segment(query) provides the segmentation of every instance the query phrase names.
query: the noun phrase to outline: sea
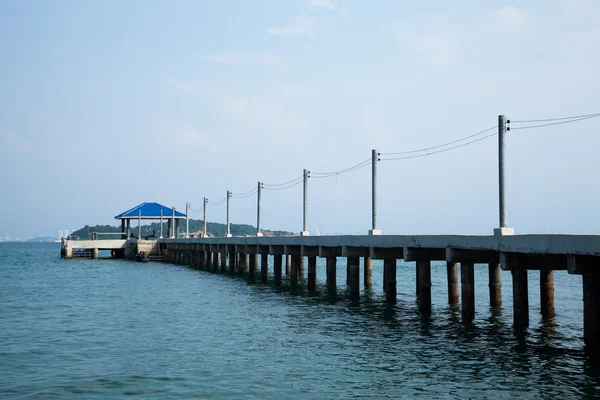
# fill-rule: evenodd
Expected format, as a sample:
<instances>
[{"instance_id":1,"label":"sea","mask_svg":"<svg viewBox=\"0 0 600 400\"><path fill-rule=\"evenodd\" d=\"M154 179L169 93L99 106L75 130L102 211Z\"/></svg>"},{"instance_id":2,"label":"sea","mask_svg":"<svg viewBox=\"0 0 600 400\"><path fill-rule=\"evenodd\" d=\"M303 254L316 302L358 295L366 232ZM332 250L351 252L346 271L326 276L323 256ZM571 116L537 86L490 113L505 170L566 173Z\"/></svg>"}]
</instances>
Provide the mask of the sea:
<instances>
[{"instance_id":1,"label":"sea","mask_svg":"<svg viewBox=\"0 0 600 400\"><path fill-rule=\"evenodd\" d=\"M415 264L398 262L398 303L386 304L382 288L382 263L373 261L373 288L361 292L360 300L350 300L345 283L345 259L338 259L337 296L326 294L324 260L318 260L317 273L318 285L316 293L308 293L305 280L292 292L286 279L281 287L274 286L270 267L269 283L263 284L235 275L211 273L186 267L155 262L143 263L109 259L61 259L58 243L0 243L0 399L101 399L134 396L146 399L208 398L221 399L414 399L575 399L600 397L600 370L596 359L584 351L581 277L562 271L555 272L556 317L544 320L539 313L539 273L529 272L530 326L522 335L512 329L511 273L502 271L503 306L497 311L489 307L486 265L475 265L476 314L473 324L462 324L460 310L447 304L446 264L432 263L432 314L421 316L415 299Z\"/></svg>"}]
</instances>

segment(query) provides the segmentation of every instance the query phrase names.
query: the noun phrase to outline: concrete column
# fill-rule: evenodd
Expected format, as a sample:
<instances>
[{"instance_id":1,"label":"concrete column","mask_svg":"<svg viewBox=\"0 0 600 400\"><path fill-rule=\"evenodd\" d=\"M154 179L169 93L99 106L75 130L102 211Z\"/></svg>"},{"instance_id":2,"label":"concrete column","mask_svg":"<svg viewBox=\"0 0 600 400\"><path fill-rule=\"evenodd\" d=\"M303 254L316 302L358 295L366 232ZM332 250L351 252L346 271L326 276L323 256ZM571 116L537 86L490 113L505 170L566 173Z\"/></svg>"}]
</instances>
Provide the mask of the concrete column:
<instances>
[{"instance_id":1,"label":"concrete column","mask_svg":"<svg viewBox=\"0 0 600 400\"><path fill-rule=\"evenodd\" d=\"M242 253L239 253L238 273L241 275L245 274L247 267L248 258L246 254Z\"/></svg>"},{"instance_id":2,"label":"concrete column","mask_svg":"<svg viewBox=\"0 0 600 400\"><path fill-rule=\"evenodd\" d=\"M364 256L364 288L367 289L371 289L372 287L372 260L370 257L366 256L365 258Z\"/></svg>"},{"instance_id":3,"label":"concrete column","mask_svg":"<svg viewBox=\"0 0 600 400\"><path fill-rule=\"evenodd\" d=\"M328 294L335 294L337 285L336 280L336 270L337 258L334 256L330 256L326 258L326 267L327 277L326 275Z\"/></svg>"},{"instance_id":4,"label":"concrete column","mask_svg":"<svg viewBox=\"0 0 600 400\"><path fill-rule=\"evenodd\" d=\"M474 264L471 262L461 262L461 281L462 303L462 314L463 322L468 323L472 322L474 318L475 306L474 277Z\"/></svg>"},{"instance_id":5,"label":"concrete column","mask_svg":"<svg viewBox=\"0 0 600 400\"><path fill-rule=\"evenodd\" d=\"M584 322L583 320L584 337L584 341L587 349L594 350L598 350L600 347L600 274L596 273L594 274L585 274L582 276L583 282Z\"/></svg>"},{"instance_id":6,"label":"concrete column","mask_svg":"<svg viewBox=\"0 0 600 400\"><path fill-rule=\"evenodd\" d=\"M221 271L222 273L226 273L227 271L227 254L226 249L225 247L221 254Z\"/></svg>"},{"instance_id":7,"label":"concrete column","mask_svg":"<svg viewBox=\"0 0 600 400\"><path fill-rule=\"evenodd\" d=\"M299 279L303 279L305 274L305 258L301 256L300 259L300 263L298 269L298 273Z\"/></svg>"},{"instance_id":8,"label":"concrete column","mask_svg":"<svg viewBox=\"0 0 600 400\"><path fill-rule=\"evenodd\" d=\"M277 286L281 286L282 274L282 261L283 256L279 254L276 254L272 257L274 257L274 263L273 261L274 269L274 275L275 285Z\"/></svg>"},{"instance_id":9,"label":"concrete column","mask_svg":"<svg viewBox=\"0 0 600 400\"><path fill-rule=\"evenodd\" d=\"M417 298L419 295L420 286L419 277L419 269L418 264L415 264L415 274L416 288L416 292Z\"/></svg>"},{"instance_id":10,"label":"concrete column","mask_svg":"<svg viewBox=\"0 0 600 400\"><path fill-rule=\"evenodd\" d=\"M384 259L384 268L386 280L385 285L386 300L391 303L395 303L397 295L396 280L396 269L397 261L394 257L389 259Z\"/></svg>"},{"instance_id":11,"label":"concrete column","mask_svg":"<svg viewBox=\"0 0 600 400\"><path fill-rule=\"evenodd\" d=\"M496 308L500 307L502 303L501 290L501 265L498 263L488 263L489 281L489 293L490 303L491 307Z\"/></svg>"},{"instance_id":12,"label":"concrete column","mask_svg":"<svg viewBox=\"0 0 600 400\"><path fill-rule=\"evenodd\" d=\"M251 254L249 257L249 277L252 282L255 278L257 265L257 258L258 258L256 254Z\"/></svg>"},{"instance_id":13,"label":"concrete column","mask_svg":"<svg viewBox=\"0 0 600 400\"><path fill-rule=\"evenodd\" d=\"M230 251L229 254L229 270L230 274L234 274L236 270L237 266L236 267L237 255L234 251Z\"/></svg>"},{"instance_id":14,"label":"concrete column","mask_svg":"<svg viewBox=\"0 0 600 400\"><path fill-rule=\"evenodd\" d=\"M354 298L359 297L360 291L360 285L359 281L360 277L360 257L347 257L348 275L350 291L350 296Z\"/></svg>"},{"instance_id":15,"label":"concrete column","mask_svg":"<svg viewBox=\"0 0 600 400\"><path fill-rule=\"evenodd\" d=\"M555 311L554 304L554 271L545 267L540 270L540 298L541 312L543 316L548 317L553 316Z\"/></svg>"},{"instance_id":16,"label":"concrete column","mask_svg":"<svg viewBox=\"0 0 600 400\"><path fill-rule=\"evenodd\" d=\"M199 250L199 255L198 253L199 259L199 269L204 270L206 267L206 259L204 249L203 251L202 246Z\"/></svg>"},{"instance_id":17,"label":"concrete column","mask_svg":"<svg viewBox=\"0 0 600 400\"><path fill-rule=\"evenodd\" d=\"M316 269L317 258L315 256L312 256L308 257L308 290L312 291L316 290L316 278L317 274Z\"/></svg>"},{"instance_id":18,"label":"concrete column","mask_svg":"<svg viewBox=\"0 0 600 400\"><path fill-rule=\"evenodd\" d=\"M268 279L268 253L263 253L261 256L261 282L266 283L267 283Z\"/></svg>"},{"instance_id":19,"label":"concrete column","mask_svg":"<svg viewBox=\"0 0 600 400\"><path fill-rule=\"evenodd\" d=\"M219 272L219 268L221 263L221 253L217 250L218 251L214 252L214 272Z\"/></svg>"},{"instance_id":20,"label":"concrete column","mask_svg":"<svg viewBox=\"0 0 600 400\"><path fill-rule=\"evenodd\" d=\"M131 234L131 226L130 219L127 219L126 226L126 238L129 239Z\"/></svg>"},{"instance_id":21,"label":"concrete column","mask_svg":"<svg viewBox=\"0 0 600 400\"><path fill-rule=\"evenodd\" d=\"M286 263L285 268L286 266L285 272L286 276L288 276L290 275L291 265L291 255L286 255Z\"/></svg>"},{"instance_id":22,"label":"concrete column","mask_svg":"<svg viewBox=\"0 0 600 400\"><path fill-rule=\"evenodd\" d=\"M431 309L431 262L428 260L420 260L416 262L417 266L418 277L419 285L419 308L421 312L426 314L430 313Z\"/></svg>"},{"instance_id":23,"label":"concrete column","mask_svg":"<svg viewBox=\"0 0 600 400\"><path fill-rule=\"evenodd\" d=\"M241 259L242 255L240 253L236 253L235 258L236 262L235 260L236 271L239 271L237 272L241 274L244 272L240 272L242 267L240 264L241 264Z\"/></svg>"},{"instance_id":24,"label":"concrete column","mask_svg":"<svg viewBox=\"0 0 600 400\"><path fill-rule=\"evenodd\" d=\"M529 322L528 295L528 281L527 270L521 268L512 270L513 298L513 316L515 329L522 329L527 327Z\"/></svg>"},{"instance_id":25,"label":"concrete column","mask_svg":"<svg viewBox=\"0 0 600 400\"><path fill-rule=\"evenodd\" d=\"M300 266L300 262L301 256L299 255L292 255L291 258L290 280L290 285L293 289L297 286L298 280L298 270Z\"/></svg>"},{"instance_id":26,"label":"concrete column","mask_svg":"<svg viewBox=\"0 0 600 400\"><path fill-rule=\"evenodd\" d=\"M453 262L447 262L447 272L448 294L448 303L452 305L458 304L459 300L458 270L457 263Z\"/></svg>"},{"instance_id":27,"label":"concrete column","mask_svg":"<svg viewBox=\"0 0 600 400\"><path fill-rule=\"evenodd\" d=\"M93 248L92 250L91 248L91 258L94 259L98 259L98 252L99 252L97 248Z\"/></svg>"},{"instance_id":28,"label":"concrete column","mask_svg":"<svg viewBox=\"0 0 600 400\"><path fill-rule=\"evenodd\" d=\"M383 276L383 284L382 282L383 290L384 294L386 291L387 279L387 275L388 271L386 267L385 268L385 263L384 261Z\"/></svg>"}]
</instances>

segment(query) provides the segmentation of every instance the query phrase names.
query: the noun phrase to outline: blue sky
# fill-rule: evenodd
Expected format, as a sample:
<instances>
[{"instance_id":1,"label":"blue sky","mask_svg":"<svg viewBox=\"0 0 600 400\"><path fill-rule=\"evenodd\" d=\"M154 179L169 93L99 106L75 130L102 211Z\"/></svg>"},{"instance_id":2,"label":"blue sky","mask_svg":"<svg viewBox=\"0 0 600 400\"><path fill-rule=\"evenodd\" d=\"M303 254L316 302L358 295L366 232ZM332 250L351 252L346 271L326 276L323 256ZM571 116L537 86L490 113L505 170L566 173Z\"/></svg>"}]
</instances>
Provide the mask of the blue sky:
<instances>
[{"instance_id":1,"label":"blue sky","mask_svg":"<svg viewBox=\"0 0 600 400\"><path fill-rule=\"evenodd\" d=\"M369 158L373 147L382 152L398 152L432 146L472 134L495 125L499 113L515 120L558 117L599 112L600 2L593 0L430 2L302 0L278 1L88 1L4 1L0 3L0 182L2 189L0 232L16 236L48 234L89 224L114 223L111 217L144 201L156 201L182 210L189 200L193 218L200 218L203 196L218 202L229 189L237 194L253 189L259 180L276 185L301 175L303 167L315 171L337 171ZM599 233L597 177L600 118L552 127L509 132L507 140L507 220L518 233L554 232ZM379 163L379 224L384 233L490 233L497 224L497 140L493 137L454 151L416 159ZM370 226L370 170L366 168L348 174L309 182L309 227L325 233L366 233ZM302 227L302 188L298 185L287 190L263 192L263 228L299 231ZM256 198L232 200L232 223L256 223ZM208 220L225 222L225 206L209 206Z\"/></svg>"}]
</instances>

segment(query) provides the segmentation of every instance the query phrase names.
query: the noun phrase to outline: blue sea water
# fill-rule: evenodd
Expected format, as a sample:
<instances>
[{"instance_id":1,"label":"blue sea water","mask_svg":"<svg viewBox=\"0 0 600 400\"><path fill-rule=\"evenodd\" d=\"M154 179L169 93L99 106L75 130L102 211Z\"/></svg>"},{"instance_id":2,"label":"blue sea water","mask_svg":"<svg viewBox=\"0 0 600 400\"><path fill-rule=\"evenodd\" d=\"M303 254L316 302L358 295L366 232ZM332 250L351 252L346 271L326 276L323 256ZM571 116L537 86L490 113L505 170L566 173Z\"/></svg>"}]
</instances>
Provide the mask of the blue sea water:
<instances>
[{"instance_id":1,"label":"blue sea water","mask_svg":"<svg viewBox=\"0 0 600 400\"><path fill-rule=\"evenodd\" d=\"M373 262L373 290L361 292L360 301L349 301L345 284L345 260L338 260L338 297L326 295L324 262L318 260L318 293L308 294L302 280L298 291L291 292L286 281L281 289L270 284L250 283L243 277L210 273L176 265L110 260L59 259L59 244L0 243L0 397L21 399L114 398L137 395L142 398L274 398L278 399L373 398L438 398L543 399L600 397L600 373L596 363L583 350L581 277L555 271L556 317L546 322L539 314L539 275L530 271L530 327L523 338L513 333L510 275L503 271L503 307L498 313L489 309L486 266L476 266L476 315L473 325L466 326L461 322L460 311L447 305L445 264L432 264L432 312L430 317L421 317L416 304L414 263L398 264L398 303L387 306L381 288L382 264Z\"/></svg>"}]
</instances>

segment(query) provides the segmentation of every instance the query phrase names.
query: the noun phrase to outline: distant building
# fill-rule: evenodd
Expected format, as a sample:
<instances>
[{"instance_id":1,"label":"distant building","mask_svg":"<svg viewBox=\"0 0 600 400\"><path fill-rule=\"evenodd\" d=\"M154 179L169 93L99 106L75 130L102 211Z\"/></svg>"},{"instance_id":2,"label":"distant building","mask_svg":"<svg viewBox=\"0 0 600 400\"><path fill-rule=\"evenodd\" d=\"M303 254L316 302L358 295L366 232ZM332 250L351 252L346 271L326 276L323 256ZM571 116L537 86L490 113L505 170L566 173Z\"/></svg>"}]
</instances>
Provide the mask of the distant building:
<instances>
[{"instance_id":1,"label":"distant building","mask_svg":"<svg viewBox=\"0 0 600 400\"><path fill-rule=\"evenodd\" d=\"M58 240L62 239L64 237L63 235L63 231L61 230L59 230L57 234L57 236Z\"/></svg>"},{"instance_id":2,"label":"distant building","mask_svg":"<svg viewBox=\"0 0 600 400\"><path fill-rule=\"evenodd\" d=\"M63 238L64 236L65 238L69 236L69 230L64 230L63 234Z\"/></svg>"}]
</instances>

